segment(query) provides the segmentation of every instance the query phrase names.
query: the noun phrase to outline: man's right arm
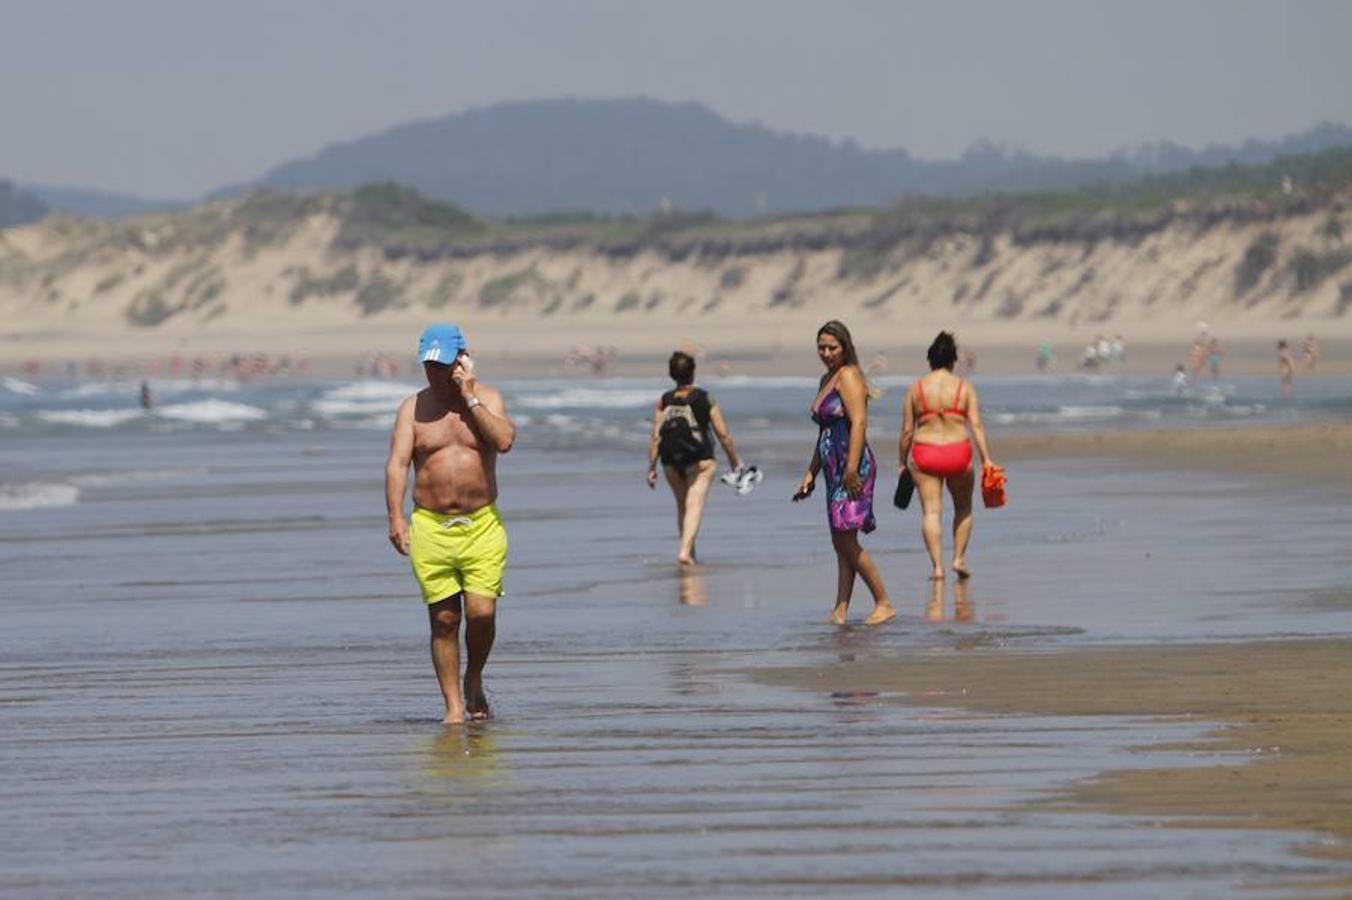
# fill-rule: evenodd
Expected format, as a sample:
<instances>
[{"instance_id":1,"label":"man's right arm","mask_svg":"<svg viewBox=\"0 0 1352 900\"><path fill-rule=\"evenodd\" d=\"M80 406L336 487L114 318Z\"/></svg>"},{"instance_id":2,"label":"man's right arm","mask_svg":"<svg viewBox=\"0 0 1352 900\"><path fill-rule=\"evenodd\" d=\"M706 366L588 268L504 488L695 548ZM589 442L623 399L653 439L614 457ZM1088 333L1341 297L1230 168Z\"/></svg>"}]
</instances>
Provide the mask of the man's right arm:
<instances>
[{"instance_id":1,"label":"man's right arm","mask_svg":"<svg viewBox=\"0 0 1352 900\"><path fill-rule=\"evenodd\" d=\"M399 553L407 555L409 551L409 532L403 509L409 468L414 444L414 413L415 397L408 397L400 405L391 434L389 457L387 461L385 483L387 513L389 521L389 539Z\"/></svg>"}]
</instances>

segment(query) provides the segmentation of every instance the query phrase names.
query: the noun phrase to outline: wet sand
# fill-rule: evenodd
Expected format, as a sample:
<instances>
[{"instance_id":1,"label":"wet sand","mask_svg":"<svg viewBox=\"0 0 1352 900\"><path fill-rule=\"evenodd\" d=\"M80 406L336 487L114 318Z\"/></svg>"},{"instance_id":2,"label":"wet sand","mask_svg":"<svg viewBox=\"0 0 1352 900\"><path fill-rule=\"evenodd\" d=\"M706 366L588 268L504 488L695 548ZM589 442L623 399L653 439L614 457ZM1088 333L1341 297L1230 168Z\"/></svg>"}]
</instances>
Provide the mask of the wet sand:
<instances>
[{"instance_id":1,"label":"wet sand","mask_svg":"<svg viewBox=\"0 0 1352 900\"><path fill-rule=\"evenodd\" d=\"M1113 432L993 434L992 451L1000 462L1037 458L1117 458L1148 466L1277 475L1307 480L1317 478L1329 485L1344 489L1352 488L1352 425L1333 422L1316 424Z\"/></svg>"},{"instance_id":2,"label":"wet sand","mask_svg":"<svg viewBox=\"0 0 1352 900\"><path fill-rule=\"evenodd\" d=\"M1107 772L1046 801L1055 806L1174 818L1171 824L1213 827L1286 828L1324 832L1343 841L1316 848L1321 855L1352 858L1352 735L1352 639L1118 648L1035 654L988 651L937 653L814 668L786 667L756 670L753 677L767 684L823 690L868 690L893 694L907 704L1043 716L1135 716L1180 717L1221 723L1214 739L1169 750L1183 749L1216 756L1214 764L1183 768L1152 768ZM1352 605L1352 591L1336 600Z\"/></svg>"}]
</instances>

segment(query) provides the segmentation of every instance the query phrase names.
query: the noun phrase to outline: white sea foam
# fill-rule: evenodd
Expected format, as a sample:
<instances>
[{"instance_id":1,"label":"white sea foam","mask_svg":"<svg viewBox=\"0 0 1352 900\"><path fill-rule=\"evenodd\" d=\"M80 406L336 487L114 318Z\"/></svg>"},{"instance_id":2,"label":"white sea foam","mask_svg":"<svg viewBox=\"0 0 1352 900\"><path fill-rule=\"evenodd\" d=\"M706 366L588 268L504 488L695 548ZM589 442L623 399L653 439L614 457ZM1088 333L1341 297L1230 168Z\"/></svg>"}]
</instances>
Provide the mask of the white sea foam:
<instances>
[{"instance_id":1,"label":"white sea foam","mask_svg":"<svg viewBox=\"0 0 1352 900\"><path fill-rule=\"evenodd\" d=\"M713 377L707 380L708 385L719 387L733 387L754 389L767 388L781 388L785 387L813 389L817 386L817 379L805 376L766 376L729 375Z\"/></svg>"},{"instance_id":2,"label":"white sea foam","mask_svg":"<svg viewBox=\"0 0 1352 900\"><path fill-rule=\"evenodd\" d=\"M35 385L19 379L8 376L0 377L0 386L11 393L29 396L35 395L39 392L39 388Z\"/></svg>"},{"instance_id":3,"label":"white sea foam","mask_svg":"<svg viewBox=\"0 0 1352 900\"><path fill-rule=\"evenodd\" d=\"M234 392L240 389L239 383L232 379L202 379L196 380L184 378L168 379L144 379L154 395L163 396L196 391L214 393ZM61 391L58 396L64 399L77 399L107 396L134 396L139 394L142 379L125 380L84 382Z\"/></svg>"},{"instance_id":4,"label":"white sea foam","mask_svg":"<svg viewBox=\"0 0 1352 900\"><path fill-rule=\"evenodd\" d=\"M36 412L37 418L50 423L92 428L111 428L143 417L146 413L140 409L127 409L96 410L90 409L64 410L40 410Z\"/></svg>"},{"instance_id":5,"label":"white sea foam","mask_svg":"<svg viewBox=\"0 0 1352 900\"><path fill-rule=\"evenodd\" d=\"M312 411L324 417L369 416L389 412L391 416L401 401L417 390L414 385L396 382L374 381L363 381L344 385L326 392L310 404Z\"/></svg>"},{"instance_id":6,"label":"white sea foam","mask_svg":"<svg viewBox=\"0 0 1352 900\"><path fill-rule=\"evenodd\" d=\"M415 384L399 382L366 380L345 384L327 391L323 395L325 399L344 400L400 400L419 389Z\"/></svg>"},{"instance_id":7,"label":"white sea foam","mask_svg":"<svg viewBox=\"0 0 1352 900\"><path fill-rule=\"evenodd\" d=\"M155 481L186 477L199 473L203 470L186 468L169 468L171 469L134 470L115 472L92 473L70 477L67 481L80 488L93 488L109 486L118 486L131 482Z\"/></svg>"},{"instance_id":8,"label":"white sea foam","mask_svg":"<svg viewBox=\"0 0 1352 900\"><path fill-rule=\"evenodd\" d=\"M31 483L8 484L0 483L0 511L12 511L75 505L78 500L80 492L78 487L72 484L35 482Z\"/></svg>"},{"instance_id":9,"label":"white sea foam","mask_svg":"<svg viewBox=\"0 0 1352 900\"><path fill-rule=\"evenodd\" d=\"M1058 408L1058 414L1060 418L1073 420L1086 419L1102 419L1115 418L1123 415L1125 411L1123 407L1114 405L1065 405Z\"/></svg>"},{"instance_id":10,"label":"white sea foam","mask_svg":"<svg viewBox=\"0 0 1352 900\"><path fill-rule=\"evenodd\" d=\"M526 395L515 399L514 405L534 409L617 409L636 408L654 405L658 396L650 390L627 389L623 390L610 390L594 388L566 388L555 393Z\"/></svg>"},{"instance_id":11,"label":"white sea foam","mask_svg":"<svg viewBox=\"0 0 1352 900\"><path fill-rule=\"evenodd\" d=\"M212 398L205 400L165 406L157 410L157 414L166 419L197 424L213 424L223 427L261 420L268 418L268 411L257 407Z\"/></svg>"},{"instance_id":12,"label":"white sea foam","mask_svg":"<svg viewBox=\"0 0 1352 900\"><path fill-rule=\"evenodd\" d=\"M574 417L560 414L550 414L544 417L544 422L550 427L563 431L578 431L582 426Z\"/></svg>"}]
</instances>

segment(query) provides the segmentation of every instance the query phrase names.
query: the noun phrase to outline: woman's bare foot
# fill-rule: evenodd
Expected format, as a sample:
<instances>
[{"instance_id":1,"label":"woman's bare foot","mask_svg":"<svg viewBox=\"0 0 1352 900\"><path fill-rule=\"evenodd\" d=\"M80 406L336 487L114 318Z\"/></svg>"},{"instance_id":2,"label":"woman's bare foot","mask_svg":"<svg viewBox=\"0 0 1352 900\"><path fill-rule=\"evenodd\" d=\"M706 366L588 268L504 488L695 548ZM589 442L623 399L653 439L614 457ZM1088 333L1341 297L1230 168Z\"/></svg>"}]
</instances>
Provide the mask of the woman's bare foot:
<instances>
[{"instance_id":1,"label":"woman's bare foot","mask_svg":"<svg viewBox=\"0 0 1352 900\"><path fill-rule=\"evenodd\" d=\"M946 576L944 570L940 567L936 567L929 578L932 581L940 581L944 580Z\"/></svg>"},{"instance_id":2,"label":"woman's bare foot","mask_svg":"<svg viewBox=\"0 0 1352 900\"><path fill-rule=\"evenodd\" d=\"M694 566L696 562L694 555L681 553L677 558L678 563L682 566Z\"/></svg>"},{"instance_id":3,"label":"woman's bare foot","mask_svg":"<svg viewBox=\"0 0 1352 900\"><path fill-rule=\"evenodd\" d=\"M971 572L964 559L954 559L951 566L957 575L959 579L965 579L971 577Z\"/></svg>"},{"instance_id":4,"label":"woman's bare foot","mask_svg":"<svg viewBox=\"0 0 1352 900\"><path fill-rule=\"evenodd\" d=\"M465 714L463 708L459 709L452 708L447 711L442 721L444 725L455 725L462 724L465 718Z\"/></svg>"},{"instance_id":5,"label":"woman's bare foot","mask_svg":"<svg viewBox=\"0 0 1352 900\"><path fill-rule=\"evenodd\" d=\"M828 618L827 623L840 626L847 624L847 620L848 604L837 604Z\"/></svg>"},{"instance_id":6,"label":"woman's bare foot","mask_svg":"<svg viewBox=\"0 0 1352 900\"><path fill-rule=\"evenodd\" d=\"M896 612L890 601L883 600L875 604L875 607L871 614L864 620L864 625L878 625L890 621L895 618Z\"/></svg>"}]
</instances>

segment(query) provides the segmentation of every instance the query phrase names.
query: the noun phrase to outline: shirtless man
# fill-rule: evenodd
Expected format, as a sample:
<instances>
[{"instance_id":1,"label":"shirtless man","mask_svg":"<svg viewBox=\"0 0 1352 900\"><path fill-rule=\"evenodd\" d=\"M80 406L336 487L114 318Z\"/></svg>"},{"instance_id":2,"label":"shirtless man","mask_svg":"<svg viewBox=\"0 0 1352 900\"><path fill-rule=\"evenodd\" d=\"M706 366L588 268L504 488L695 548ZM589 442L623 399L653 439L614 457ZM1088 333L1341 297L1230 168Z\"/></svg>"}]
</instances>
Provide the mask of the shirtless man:
<instances>
[{"instance_id":1,"label":"shirtless man","mask_svg":"<svg viewBox=\"0 0 1352 900\"><path fill-rule=\"evenodd\" d=\"M418 352L429 386L401 402L392 432L386 471L386 496L390 541L398 552L409 557L429 613L432 659L445 705L445 723L485 719L490 715L481 677L495 638L495 605L501 593L508 545L506 532L497 509L496 458L511 449L516 432L498 391L477 381L463 335L456 325L439 324L428 327L420 337ZM415 472L412 521L404 517L404 500L410 462ZM465 640L468 659L461 684L459 630L462 617L466 619Z\"/></svg>"}]
</instances>

